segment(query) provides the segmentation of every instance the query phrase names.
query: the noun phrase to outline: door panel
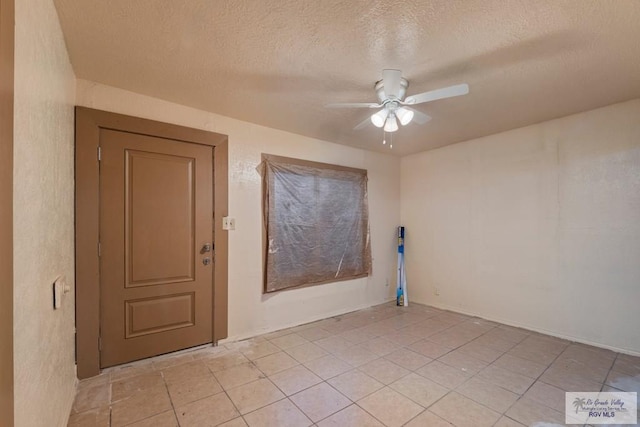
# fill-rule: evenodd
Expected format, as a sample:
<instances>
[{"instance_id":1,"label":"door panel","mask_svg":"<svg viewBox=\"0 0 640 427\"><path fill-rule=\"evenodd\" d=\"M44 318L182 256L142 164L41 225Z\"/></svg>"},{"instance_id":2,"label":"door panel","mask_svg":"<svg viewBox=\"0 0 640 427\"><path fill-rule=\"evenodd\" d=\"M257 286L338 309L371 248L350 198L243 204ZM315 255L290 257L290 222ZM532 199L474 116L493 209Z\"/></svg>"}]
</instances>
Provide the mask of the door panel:
<instances>
[{"instance_id":1,"label":"door panel","mask_svg":"<svg viewBox=\"0 0 640 427\"><path fill-rule=\"evenodd\" d=\"M194 187L194 159L132 150L125 150L125 235L126 287L145 286L182 281L194 281L195 244L194 239L195 212ZM163 189L159 193L156 189Z\"/></svg>"},{"instance_id":2,"label":"door panel","mask_svg":"<svg viewBox=\"0 0 640 427\"><path fill-rule=\"evenodd\" d=\"M102 159L100 163L100 215L101 335L102 341L101 368L211 342L212 306L212 264L203 262L211 253L201 252L201 248L212 241L213 224L212 147L129 133L102 129L100 136Z\"/></svg>"},{"instance_id":3,"label":"door panel","mask_svg":"<svg viewBox=\"0 0 640 427\"><path fill-rule=\"evenodd\" d=\"M125 322L125 338L129 338L191 326L195 325L195 292L187 293L187 294L151 297L139 300L125 301L125 313L126 317Z\"/></svg>"}]
</instances>

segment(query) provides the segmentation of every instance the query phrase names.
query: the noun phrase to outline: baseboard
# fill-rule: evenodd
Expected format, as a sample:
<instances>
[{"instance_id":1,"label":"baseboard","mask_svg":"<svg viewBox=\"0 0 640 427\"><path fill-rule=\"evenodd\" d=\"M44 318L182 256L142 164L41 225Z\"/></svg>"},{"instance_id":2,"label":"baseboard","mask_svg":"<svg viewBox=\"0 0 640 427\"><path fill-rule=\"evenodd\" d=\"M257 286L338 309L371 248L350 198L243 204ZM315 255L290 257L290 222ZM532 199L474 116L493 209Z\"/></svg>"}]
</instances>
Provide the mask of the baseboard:
<instances>
[{"instance_id":1,"label":"baseboard","mask_svg":"<svg viewBox=\"0 0 640 427\"><path fill-rule=\"evenodd\" d=\"M324 314L312 317L301 322L294 322L280 326L258 330L232 336L219 341L218 344L223 344L250 339L262 335L307 324L337 316L372 307L378 305L386 303L394 299L389 299L357 306L342 310L338 310Z\"/></svg>"},{"instance_id":2,"label":"baseboard","mask_svg":"<svg viewBox=\"0 0 640 427\"><path fill-rule=\"evenodd\" d=\"M581 338L563 334L557 332L534 327L510 320L497 317L481 315L476 312L461 309L444 304L432 304L422 304L437 308L463 314L481 318L487 320L543 334L571 341L609 350L633 356L640 356L640 353L632 350L606 345Z\"/></svg>"}]
</instances>

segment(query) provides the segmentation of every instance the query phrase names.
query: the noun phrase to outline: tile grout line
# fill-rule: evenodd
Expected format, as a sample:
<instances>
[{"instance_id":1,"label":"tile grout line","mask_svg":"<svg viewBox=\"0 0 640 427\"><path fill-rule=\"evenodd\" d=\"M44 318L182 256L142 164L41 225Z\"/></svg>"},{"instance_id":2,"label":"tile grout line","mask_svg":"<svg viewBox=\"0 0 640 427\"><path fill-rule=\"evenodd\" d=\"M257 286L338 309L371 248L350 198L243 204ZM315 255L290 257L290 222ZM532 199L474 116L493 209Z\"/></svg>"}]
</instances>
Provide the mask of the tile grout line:
<instances>
[{"instance_id":1,"label":"tile grout line","mask_svg":"<svg viewBox=\"0 0 640 427\"><path fill-rule=\"evenodd\" d=\"M499 324L495 324L493 327L478 336L467 342L458 346L453 348L449 351L432 360L433 361L439 361L440 358L445 356L467 344L476 340L494 330L499 328ZM427 407L421 412L414 417L407 421L407 423L421 415L424 412L428 411L432 407L442 400L452 392L456 392L457 387L454 387L449 390L442 396ZM469 321L475 317L469 317L469 319L463 321L450 327L436 333L432 335L435 335L444 332L452 328L468 321ZM491 361L486 367L479 371L475 374L468 378L465 382L475 377L483 370L487 367L493 364ZM474 399L470 399L475 403L484 407L494 412L499 413L496 411L479 402L475 401ZM511 348L503 353L503 355L507 353L511 349L527 338L525 338L519 342L514 344ZM445 362L439 362L456 369L461 369L450 365ZM499 414L500 416L496 422L498 422L501 416L505 416L505 411ZM419 405L419 403L409 398L411 400L415 403ZM423 339L428 340L428 337ZM415 373L415 370L410 372ZM439 343L433 342L437 345ZM531 334L526 334L529 336ZM428 364L432 362L426 363ZM421 376L420 374L416 374ZM503 389L505 388L499 387Z\"/></svg>"},{"instance_id":2,"label":"tile grout line","mask_svg":"<svg viewBox=\"0 0 640 427\"><path fill-rule=\"evenodd\" d=\"M339 393L349 400L352 403L346 407L339 410L331 414L315 423L313 424L316 425L320 422L348 408L349 407L354 405L364 411L382 424L385 425L382 421L377 418L372 414L371 414L363 408L355 401L346 396L332 386L328 381L332 379L336 378L344 374L355 370L364 374L368 376L365 372L363 372L356 366L352 365L343 359L328 351L328 355L335 357L351 366L351 370L338 374L326 379L322 378L323 382L313 385L317 385L325 383L330 387L334 389ZM381 383L383 387L375 391L368 394L360 399L361 400L370 395L388 386L389 385ZM376 354L377 357L378 358L366 363L372 362L376 360L384 359L384 356L380 356ZM349 348L359 345L360 344L353 344ZM379 338L381 336L376 336L371 339ZM338 336L342 334L336 335L332 333L332 336ZM326 331L330 333L332 332ZM310 388L314 386L308 387ZM301 390L301 392L305 390ZM292 401L295 404L296 403Z\"/></svg>"},{"instance_id":3,"label":"tile grout line","mask_svg":"<svg viewBox=\"0 0 640 427\"><path fill-rule=\"evenodd\" d=\"M161 376L165 385L170 402L176 422L178 423L178 427L182 427L179 425L181 424L176 409L173 399L169 390L169 387L163 371L161 369L160 374Z\"/></svg>"},{"instance_id":4,"label":"tile grout line","mask_svg":"<svg viewBox=\"0 0 640 427\"><path fill-rule=\"evenodd\" d=\"M324 383L342 396L346 398L351 404L347 405L347 406L336 411L317 421L312 420L304 411L304 410L297 405L294 400L288 399L306 416L310 419L313 425L315 425L320 422L328 418L345 409L353 404L355 404L355 402L353 401L348 397L343 394L338 390L333 387L326 380L322 382ZM321 383L314 385L316 386L321 384L323 383Z\"/></svg>"},{"instance_id":5,"label":"tile grout line","mask_svg":"<svg viewBox=\"0 0 640 427\"><path fill-rule=\"evenodd\" d=\"M205 365L213 377L220 386L222 393L224 393L227 398L231 403L236 411L239 415L240 419L241 417L245 423L245 424L249 424L244 420L244 416L238 408L235 403L228 394L226 389L220 383L215 375L215 372L210 368L208 364L205 363ZM227 351L234 351L236 350L231 350L227 349ZM249 362L253 364L252 360ZM241 352L238 353L242 354Z\"/></svg>"},{"instance_id":6,"label":"tile grout line","mask_svg":"<svg viewBox=\"0 0 640 427\"><path fill-rule=\"evenodd\" d=\"M432 407L442 400L452 392L457 392L455 393L461 394L456 391L459 386L474 378L483 370L487 367L493 365L493 361L484 368L473 375L464 382L456 387L452 388L445 394L435 401L430 405L426 408L424 412L428 411ZM499 414L500 415L496 423L499 421L502 416L504 416L511 419L511 418L506 416L506 413L510 408L513 404L506 410L501 413L471 398L461 395L466 398L467 398L475 403L484 407L490 410ZM439 357L442 357L454 351L462 346L468 344L466 343L453 349L449 352L444 354ZM470 341L470 342L474 341L497 327L497 326L487 331L481 335ZM409 422L418 417L422 412L417 415L407 422ZM495 386L507 391L511 391L499 386ZM519 344L520 343L516 343L512 348ZM519 397L514 404L521 398ZM507 353L506 350L503 355ZM527 338L524 338L521 342ZM437 361L439 359L433 359ZM451 366L448 363L447 366ZM445 364L445 362L440 362ZM438 416L437 414L434 415ZM452 367L455 368L457 367Z\"/></svg>"},{"instance_id":7,"label":"tile grout line","mask_svg":"<svg viewBox=\"0 0 640 427\"><path fill-rule=\"evenodd\" d=\"M419 403L407 396L402 393L398 392L389 386L412 373L414 373L423 378L422 375L416 373L415 370L409 370L408 368L409 373L403 376L397 380L389 384L385 385L385 387L389 387L393 391L407 398L414 403L423 408L423 410L410 419L405 423L403 425L407 424L425 412L431 407L436 404L441 400L451 393L455 388L450 389L445 394L428 406L426 408ZM499 325L496 325L491 328L480 335L476 337L470 341L453 348L449 351L439 356L442 357L475 340L495 329ZM449 330L456 326L466 322L474 317L468 317L470 318L456 324L453 324L449 327L437 332L431 335L435 335ZM425 366L433 362L438 360L438 358L431 358L430 357L431 361L422 366ZM406 349L412 351L408 346L401 346L400 349ZM396 362L391 361L384 356L379 358L385 358L385 360L389 360L390 362L395 363ZM428 336L420 339L424 340L428 340ZM472 375L469 379L473 378L476 375ZM486 407L486 406L474 401L476 403ZM365 410L367 409L362 408L365 412L370 413ZM435 344L442 345L435 342L431 341ZM443 362L439 362L445 364L448 366L451 366ZM455 367L451 367L455 369L460 369ZM437 317L436 315L432 317ZM415 323L420 323L419 321ZM378 419L375 416L373 417ZM397 362L396 365L401 366L397 364ZM381 420L377 420L381 422ZM447 388L449 387L444 387ZM490 409L492 408L487 408ZM374 414L369 414L372 415Z\"/></svg>"},{"instance_id":8,"label":"tile grout line","mask_svg":"<svg viewBox=\"0 0 640 427\"><path fill-rule=\"evenodd\" d=\"M329 380L336 378L348 372L355 371L361 372L369 377L366 373L361 371L358 366L354 366L345 360L331 352L328 352L328 355L335 357L344 362L352 368L348 371L338 374L326 379L322 378L323 382L313 385L315 386L324 383L330 387L341 395L345 397L351 404L335 412L330 414L324 418L316 422L311 420L314 426L318 423L323 421L340 412L346 409L351 406L356 406L372 417L376 420L380 422L381 424L386 426L386 424L360 406L357 402L351 399L343 394L329 383ZM389 385L381 383L383 387L375 391L368 394L360 399L361 400L373 394L378 391L383 389ZM337 336L341 337L342 332L338 334L333 333L325 330L326 332L331 334L331 336L325 338L329 338ZM377 358L367 363L372 362L376 360L384 359L384 356L380 356L376 353ZM354 343L349 342L352 344L347 348L351 348L360 344ZM296 405L294 401L290 399L293 404L304 413L304 411ZM370 339L377 339L383 335L377 335ZM294 394L302 393L302 390ZM306 390L314 386L310 386L309 388L305 389ZM404 346L400 347L404 349ZM321 330L323 328L320 326ZM358 329L357 327L353 329ZM327 350L323 348L326 352ZM422 413L423 411L419 412Z\"/></svg>"},{"instance_id":9,"label":"tile grout line","mask_svg":"<svg viewBox=\"0 0 640 427\"><path fill-rule=\"evenodd\" d=\"M354 406L355 405L369 415L382 424L383 426L388 427L383 421L379 419L374 415L369 412L364 408L361 406L356 402L354 402ZM425 411L421 411L420 413L421 413Z\"/></svg>"},{"instance_id":10,"label":"tile grout line","mask_svg":"<svg viewBox=\"0 0 640 427\"><path fill-rule=\"evenodd\" d=\"M248 413L246 415L250 414L274 403L276 403L286 399L287 400L293 404L301 413L311 421L312 425L316 424L308 417L304 411L295 404L296 403L289 398L291 397L287 395L285 391L280 388L275 382L273 382L269 376L258 368L257 365L256 366L252 360L251 363L264 375L266 376L263 378L269 380L271 384L279 390L284 396L285 397L262 407ZM285 370L274 373L274 375L278 374L278 373L286 371L288 369L292 369L293 367L285 369ZM296 394L300 392L308 389L314 386L310 386L301 391L296 392ZM299 364L294 366L294 367L299 366L303 366L303 365L299 363ZM271 341L267 339L268 343L269 342ZM244 414L243 416L242 414L242 416L244 420ZM276 344L271 343L274 345ZM283 351L285 350L280 350ZM272 353L275 354L277 353Z\"/></svg>"},{"instance_id":11,"label":"tile grout line","mask_svg":"<svg viewBox=\"0 0 640 427\"><path fill-rule=\"evenodd\" d=\"M539 381L550 386L554 386L543 381L541 378L551 367L566 350L568 349L572 342L569 341L570 344L568 345L550 362L542 373L536 377L532 383L520 396L508 409L504 411L505 416L508 411L517 403L518 403L531 388L535 383ZM548 408L549 406L542 404L544 406ZM554 410L553 408L549 408L550 409Z\"/></svg>"},{"instance_id":12,"label":"tile grout line","mask_svg":"<svg viewBox=\"0 0 640 427\"><path fill-rule=\"evenodd\" d=\"M294 402L289 399L289 396L274 383L268 375L261 370L259 368L252 359L247 363L253 365L264 377L230 388L233 389L238 388L249 384L254 383L262 379L269 381L272 385L282 393L284 397L276 400L272 402L246 413L247 414L242 414L239 409L228 394L226 389L220 385L223 391L234 406L234 407L240 416L246 423L245 416L265 408L275 403L280 402L284 400L288 400L296 406ZM273 354L277 354L278 352L266 355L262 357L267 357ZM308 418L309 418L302 410L301 412ZM214 377L215 377L215 373L210 370ZM231 367L226 369L241 365L240 364ZM276 374L285 371L280 371L275 373ZM285 350L280 349L281 353ZM244 355L240 350L239 353ZM293 366L300 366L301 364ZM257 360L261 358L255 359Z\"/></svg>"},{"instance_id":13,"label":"tile grout line","mask_svg":"<svg viewBox=\"0 0 640 427\"><path fill-rule=\"evenodd\" d=\"M604 387L609 385L606 384L606 383L609 376L613 370L613 368L620 355L620 353L616 351L615 357L604 379L603 383L601 387L600 392L603 392ZM582 426L584 427L588 427L589 425L590 424L586 423ZM589 418L587 418L587 421L589 421Z\"/></svg>"},{"instance_id":14,"label":"tile grout line","mask_svg":"<svg viewBox=\"0 0 640 427\"><path fill-rule=\"evenodd\" d=\"M617 361L620 354L617 351L614 359L608 371L607 370L607 375L606 375L604 380L600 391L602 392L605 386L609 386L606 383L609 376L613 370L614 366Z\"/></svg>"}]
</instances>

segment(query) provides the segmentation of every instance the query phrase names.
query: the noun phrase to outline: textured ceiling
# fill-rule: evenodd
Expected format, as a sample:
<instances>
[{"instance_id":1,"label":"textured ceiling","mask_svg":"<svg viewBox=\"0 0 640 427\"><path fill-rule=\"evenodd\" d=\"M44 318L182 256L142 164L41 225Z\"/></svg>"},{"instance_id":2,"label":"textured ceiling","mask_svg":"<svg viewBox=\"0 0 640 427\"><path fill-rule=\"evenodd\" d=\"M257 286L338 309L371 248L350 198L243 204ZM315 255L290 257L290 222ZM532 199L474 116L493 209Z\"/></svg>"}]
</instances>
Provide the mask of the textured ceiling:
<instances>
[{"instance_id":1,"label":"textured ceiling","mask_svg":"<svg viewBox=\"0 0 640 427\"><path fill-rule=\"evenodd\" d=\"M347 145L389 152L381 143L382 131L371 126L357 132L351 129L371 113L368 109L332 110L323 107L330 102L376 102L373 86L384 68L400 68L409 82L408 95L459 83L468 82L471 94L416 107L434 118L425 125L410 124L394 134L393 154L404 155L640 97L640 0L436 0L430 1L310 0L55 0L71 59L77 77L168 100L250 122Z\"/></svg>"}]
</instances>

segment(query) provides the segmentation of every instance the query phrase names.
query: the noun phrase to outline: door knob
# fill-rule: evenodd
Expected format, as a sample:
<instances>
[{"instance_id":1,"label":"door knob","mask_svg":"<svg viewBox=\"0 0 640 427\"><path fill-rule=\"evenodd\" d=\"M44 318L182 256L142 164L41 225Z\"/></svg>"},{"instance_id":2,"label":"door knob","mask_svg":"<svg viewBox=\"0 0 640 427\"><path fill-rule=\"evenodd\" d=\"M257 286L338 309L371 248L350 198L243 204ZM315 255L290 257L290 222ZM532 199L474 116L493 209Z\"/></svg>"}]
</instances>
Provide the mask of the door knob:
<instances>
[{"instance_id":1,"label":"door knob","mask_svg":"<svg viewBox=\"0 0 640 427\"><path fill-rule=\"evenodd\" d=\"M212 247L211 243L206 243L202 246L201 251L201 253L204 253L211 252L212 248Z\"/></svg>"}]
</instances>

